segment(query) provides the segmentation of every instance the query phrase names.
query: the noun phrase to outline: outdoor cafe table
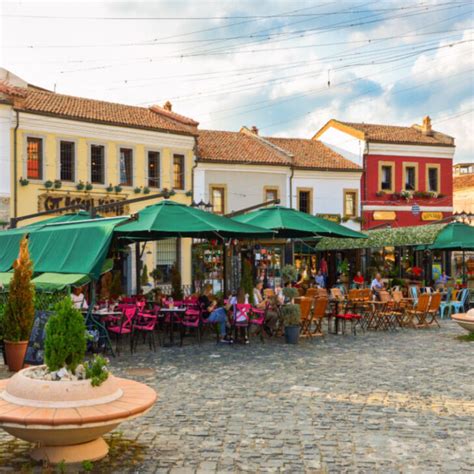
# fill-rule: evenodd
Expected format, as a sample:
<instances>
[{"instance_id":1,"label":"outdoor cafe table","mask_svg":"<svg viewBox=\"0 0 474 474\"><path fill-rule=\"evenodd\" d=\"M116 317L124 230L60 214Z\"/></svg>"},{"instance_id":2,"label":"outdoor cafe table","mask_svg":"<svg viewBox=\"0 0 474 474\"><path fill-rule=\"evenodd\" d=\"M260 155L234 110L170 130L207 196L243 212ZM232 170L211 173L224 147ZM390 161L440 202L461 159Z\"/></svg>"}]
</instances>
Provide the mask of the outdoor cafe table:
<instances>
[{"instance_id":1,"label":"outdoor cafe table","mask_svg":"<svg viewBox=\"0 0 474 474\"><path fill-rule=\"evenodd\" d=\"M113 356L115 356L112 346L107 328L103 319L112 316L119 318L123 315L120 311L106 310L82 310L82 312L86 318L86 325L89 324L95 328L99 331L99 338L105 340L105 348L109 348Z\"/></svg>"},{"instance_id":2,"label":"outdoor cafe table","mask_svg":"<svg viewBox=\"0 0 474 474\"><path fill-rule=\"evenodd\" d=\"M164 345L166 347L170 347L175 345L174 340L174 330L173 332L174 327L175 317L180 315L184 315L186 311L186 307L176 307L174 308L161 308L159 312L162 317L165 317L167 313L168 314L170 315L170 339L169 343Z\"/></svg>"}]
</instances>

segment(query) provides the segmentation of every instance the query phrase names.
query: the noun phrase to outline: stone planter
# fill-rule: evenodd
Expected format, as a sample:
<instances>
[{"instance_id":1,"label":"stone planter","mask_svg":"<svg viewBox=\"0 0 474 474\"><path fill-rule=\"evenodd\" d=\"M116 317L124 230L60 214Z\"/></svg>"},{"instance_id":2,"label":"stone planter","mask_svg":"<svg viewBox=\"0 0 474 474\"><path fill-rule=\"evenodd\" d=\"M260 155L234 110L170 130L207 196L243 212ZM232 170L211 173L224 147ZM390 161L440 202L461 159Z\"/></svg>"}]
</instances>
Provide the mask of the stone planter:
<instances>
[{"instance_id":1,"label":"stone planter","mask_svg":"<svg viewBox=\"0 0 474 474\"><path fill-rule=\"evenodd\" d=\"M22 341L16 342L8 341L4 341L5 346L5 350L6 362L8 366L10 371L17 372L22 369L26 352L28 345L28 341Z\"/></svg>"},{"instance_id":2,"label":"stone planter","mask_svg":"<svg viewBox=\"0 0 474 474\"><path fill-rule=\"evenodd\" d=\"M296 326L285 326L284 331L285 338L285 342L289 344L297 344L299 340L300 330L300 326L298 325L294 325Z\"/></svg>"},{"instance_id":3,"label":"stone planter","mask_svg":"<svg viewBox=\"0 0 474 474\"><path fill-rule=\"evenodd\" d=\"M457 324L470 333L474 333L474 309L470 309L467 313L460 313L451 315L451 317Z\"/></svg>"},{"instance_id":4,"label":"stone planter","mask_svg":"<svg viewBox=\"0 0 474 474\"><path fill-rule=\"evenodd\" d=\"M108 379L98 387L92 387L90 380L68 381L48 381L33 379L28 376L28 372L34 368L28 368L20 371L9 379L0 381L0 426L11 435L36 444L30 455L34 460L43 460L55 464L63 461L67 463L77 463L86 460L94 461L106 457L109 448L101 436L114 429L122 422L141 415L151 408L157 396L154 390L143 384L109 375Z\"/></svg>"}]
</instances>

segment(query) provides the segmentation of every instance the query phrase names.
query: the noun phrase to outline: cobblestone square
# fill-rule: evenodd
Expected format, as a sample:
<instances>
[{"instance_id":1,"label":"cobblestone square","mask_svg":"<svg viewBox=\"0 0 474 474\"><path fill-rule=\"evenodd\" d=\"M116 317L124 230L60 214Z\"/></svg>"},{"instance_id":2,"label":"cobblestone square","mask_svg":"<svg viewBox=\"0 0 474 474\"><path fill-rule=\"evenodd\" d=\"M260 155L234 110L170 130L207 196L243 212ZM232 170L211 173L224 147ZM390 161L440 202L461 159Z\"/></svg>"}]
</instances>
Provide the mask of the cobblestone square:
<instances>
[{"instance_id":1,"label":"cobblestone square","mask_svg":"<svg viewBox=\"0 0 474 474\"><path fill-rule=\"evenodd\" d=\"M217 345L208 338L200 347L194 339L185 340L185 347L159 348L155 354L145 346L132 356L127 353L111 360L113 373L150 384L158 391L159 401L147 415L121 425L120 430L107 438L112 447L109 457L94 465L93 472L188 473L236 472L384 472L474 472L474 389L473 376L474 344L456 339L463 332L451 321L442 323L441 329L367 333L354 336L329 335L322 339L304 340L297 346L286 345L280 340L253 341L249 346ZM41 467L31 463L27 455L28 445L0 431L0 471L40 471ZM2 368L0 378L8 377L8 373Z\"/></svg>"}]
</instances>

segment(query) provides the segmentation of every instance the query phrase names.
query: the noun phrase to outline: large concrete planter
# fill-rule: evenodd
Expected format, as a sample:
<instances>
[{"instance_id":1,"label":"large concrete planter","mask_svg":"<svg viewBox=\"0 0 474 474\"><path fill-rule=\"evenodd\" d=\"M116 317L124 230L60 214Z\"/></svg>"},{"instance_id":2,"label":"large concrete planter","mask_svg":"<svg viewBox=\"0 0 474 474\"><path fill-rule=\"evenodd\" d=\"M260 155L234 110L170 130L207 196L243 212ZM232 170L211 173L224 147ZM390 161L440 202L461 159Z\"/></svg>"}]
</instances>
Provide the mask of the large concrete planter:
<instances>
[{"instance_id":1,"label":"large concrete planter","mask_svg":"<svg viewBox=\"0 0 474 474\"><path fill-rule=\"evenodd\" d=\"M474 309L470 309L467 313L460 313L451 315L451 317L457 324L470 333L474 333Z\"/></svg>"},{"instance_id":2,"label":"large concrete planter","mask_svg":"<svg viewBox=\"0 0 474 474\"><path fill-rule=\"evenodd\" d=\"M20 341L16 342L4 340L6 361L10 371L17 372L23 368L24 360L28 345L28 341Z\"/></svg>"},{"instance_id":3,"label":"large concrete planter","mask_svg":"<svg viewBox=\"0 0 474 474\"><path fill-rule=\"evenodd\" d=\"M0 427L12 435L36 444L30 455L34 460L44 460L54 464L63 461L70 463L99 460L108 454L108 446L101 436L114 429L122 422L141 415L151 408L157 396L154 390L143 384L109 375L108 379L98 387L92 387L90 380L70 381L46 381L29 378L27 373L34 368L28 368L20 371L9 379L0 381Z\"/></svg>"}]
</instances>

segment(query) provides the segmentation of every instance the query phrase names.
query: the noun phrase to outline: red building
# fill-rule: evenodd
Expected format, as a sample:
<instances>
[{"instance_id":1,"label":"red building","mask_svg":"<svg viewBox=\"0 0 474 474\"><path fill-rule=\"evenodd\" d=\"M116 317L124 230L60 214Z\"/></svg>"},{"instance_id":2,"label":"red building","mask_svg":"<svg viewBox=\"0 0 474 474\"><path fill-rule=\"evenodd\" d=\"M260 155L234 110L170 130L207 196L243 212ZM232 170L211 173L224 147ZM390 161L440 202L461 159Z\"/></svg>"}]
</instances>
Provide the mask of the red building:
<instances>
[{"instance_id":1,"label":"red building","mask_svg":"<svg viewBox=\"0 0 474 474\"><path fill-rule=\"evenodd\" d=\"M452 215L453 209L452 167L455 148L453 137L432 130L430 117L425 117L422 125L413 125L409 127L342 122L333 119L320 129L313 138L322 142L343 156L363 167L364 171L361 180L361 213L364 229L370 229L385 224L390 224L397 227L427 224Z\"/></svg>"}]
</instances>

